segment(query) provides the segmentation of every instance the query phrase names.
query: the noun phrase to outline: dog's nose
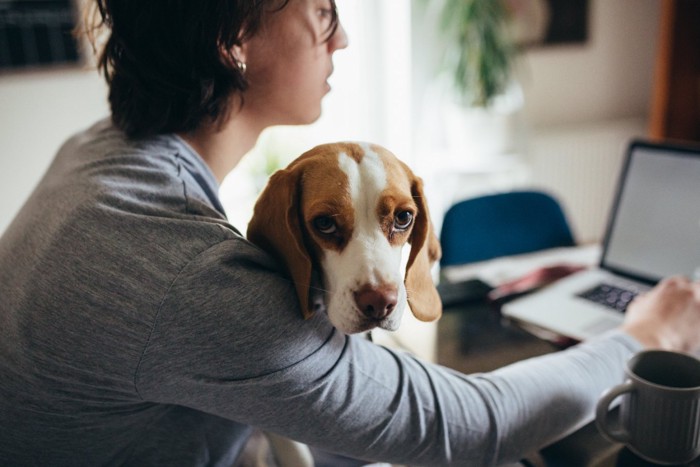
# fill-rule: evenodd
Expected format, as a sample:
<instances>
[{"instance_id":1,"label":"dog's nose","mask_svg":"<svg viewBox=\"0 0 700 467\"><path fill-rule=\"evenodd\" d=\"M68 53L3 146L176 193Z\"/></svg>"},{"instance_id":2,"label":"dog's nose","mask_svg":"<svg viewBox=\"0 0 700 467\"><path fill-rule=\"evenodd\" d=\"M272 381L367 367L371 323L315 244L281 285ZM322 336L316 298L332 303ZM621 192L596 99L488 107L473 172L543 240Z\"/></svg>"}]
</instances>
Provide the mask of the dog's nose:
<instances>
[{"instance_id":1,"label":"dog's nose","mask_svg":"<svg viewBox=\"0 0 700 467\"><path fill-rule=\"evenodd\" d=\"M357 306L362 313L369 318L380 320L385 318L391 314L397 305L398 295L396 287L388 285L377 286L379 287L364 286L353 294Z\"/></svg>"}]
</instances>

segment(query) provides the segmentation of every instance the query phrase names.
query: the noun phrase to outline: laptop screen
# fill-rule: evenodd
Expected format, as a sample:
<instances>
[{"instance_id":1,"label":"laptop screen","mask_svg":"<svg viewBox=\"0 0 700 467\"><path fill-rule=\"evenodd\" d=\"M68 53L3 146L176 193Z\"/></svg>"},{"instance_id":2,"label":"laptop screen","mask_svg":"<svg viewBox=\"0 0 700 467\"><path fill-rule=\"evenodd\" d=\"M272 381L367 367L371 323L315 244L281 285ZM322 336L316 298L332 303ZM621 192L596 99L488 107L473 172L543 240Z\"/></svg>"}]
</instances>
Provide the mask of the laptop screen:
<instances>
[{"instance_id":1,"label":"laptop screen","mask_svg":"<svg viewBox=\"0 0 700 467\"><path fill-rule=\"evenodd\" d=\"M652 283L670 275L681 274L693 278L700 278L700 149L695 149L664 145L658 145L637 141L630 145L619 183L617 196L608 226L601 266L617 273Z\"/></svg>"}]
</instances>

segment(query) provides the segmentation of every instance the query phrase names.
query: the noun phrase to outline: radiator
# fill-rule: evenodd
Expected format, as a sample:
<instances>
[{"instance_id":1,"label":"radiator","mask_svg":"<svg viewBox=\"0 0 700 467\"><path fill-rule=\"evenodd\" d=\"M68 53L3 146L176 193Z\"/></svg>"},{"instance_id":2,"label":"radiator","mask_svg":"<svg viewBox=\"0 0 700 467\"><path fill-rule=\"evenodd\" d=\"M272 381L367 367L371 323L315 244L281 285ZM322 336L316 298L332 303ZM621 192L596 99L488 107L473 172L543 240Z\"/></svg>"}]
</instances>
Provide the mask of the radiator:
<instances>
[{"instance_id":1,"label":"radiator","mask_svg":"<svg viewBox=\"0 0 700 467\"><path fill-rule=\"evenodd\" d=\"M627 119L601 123L531 130L529 137L525 160L530 169L531 184L548 191L558 197L564 208L575 235L576 240L580 243L598 242L602 239L627 143L635 137L643 137L646 133L647 123L645 119Z\"/></svg>"}]
</instances>

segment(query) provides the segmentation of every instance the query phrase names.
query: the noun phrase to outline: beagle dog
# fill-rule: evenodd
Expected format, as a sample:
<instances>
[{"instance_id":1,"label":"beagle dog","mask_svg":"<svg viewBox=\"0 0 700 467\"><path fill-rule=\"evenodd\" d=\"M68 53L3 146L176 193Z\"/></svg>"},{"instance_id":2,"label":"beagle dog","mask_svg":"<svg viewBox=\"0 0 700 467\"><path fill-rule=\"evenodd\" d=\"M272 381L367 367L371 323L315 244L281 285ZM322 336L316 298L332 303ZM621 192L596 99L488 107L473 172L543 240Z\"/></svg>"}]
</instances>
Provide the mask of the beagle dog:
<instances>
[{"instance_id":1,"label":"beagle dog","mask_svg":"<svg viewBox=\"0 0 700 467\"><path fill-rule=\"evenodd\" d=\"M419 321L434 321L442 314L442 305L430 273L431 266L441 255L439 241L434 233L423 191L422 181L401 161L386 149L378 145L362 143L332 143L318 146L301 155L286 168L273 174L257 201L247 233L248 239L275 256L286 268L294 283L304 317L308 318L317 312L326 312L332 324L338 329L349 334L367 331L376 327L395 331L399 327L403 311L408 306ZM410 246L407 258L402 253Z\"/></svg>"},{"instance_id":2,"label":"beagle dog","mask_svg":"<svg viewBox=\"0 0 700 467\"><path fill-rule=\"evenodd\" d=\"M419 321L437 320L442 312L442 304L429 272L442 253L431 223L421 181L407 166L386 149L377 145L354 143L336 143L318 146L301 155L286 168L273 174L257 201L247 232L248 239L276 257L292 278L304 318L308 318L317 312L326 312L332 324L338 329L349 334L367 331L377 327L393 331L399 327L403 311L408 306ZM308 447L295 441L266 432L267 441L280 467L313 466L313 458ZM403 254L409 244L411 249L407 256Z\"/></svg>"}]
</instances>

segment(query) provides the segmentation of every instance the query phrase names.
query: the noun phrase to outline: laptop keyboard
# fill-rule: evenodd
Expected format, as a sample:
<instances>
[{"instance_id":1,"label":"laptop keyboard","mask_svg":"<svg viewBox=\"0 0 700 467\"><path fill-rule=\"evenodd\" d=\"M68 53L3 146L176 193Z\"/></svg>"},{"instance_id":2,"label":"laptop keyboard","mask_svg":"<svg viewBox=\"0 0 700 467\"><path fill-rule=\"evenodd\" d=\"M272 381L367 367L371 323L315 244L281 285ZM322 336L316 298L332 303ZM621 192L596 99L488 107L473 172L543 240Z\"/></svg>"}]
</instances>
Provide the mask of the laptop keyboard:
<instances>
[{"instance_id":1,"label":"laptop keyboard","mask_svg":"<svg viewBox=\"0 0 700 467\"><path fill-rule=\"evenodd\" d=\"M638 291L623 288L609 284L602 283L576 295L578 296L619 311L624 312L629 304L635 297L638 293Z\"/></svg>"}]
</instances>

